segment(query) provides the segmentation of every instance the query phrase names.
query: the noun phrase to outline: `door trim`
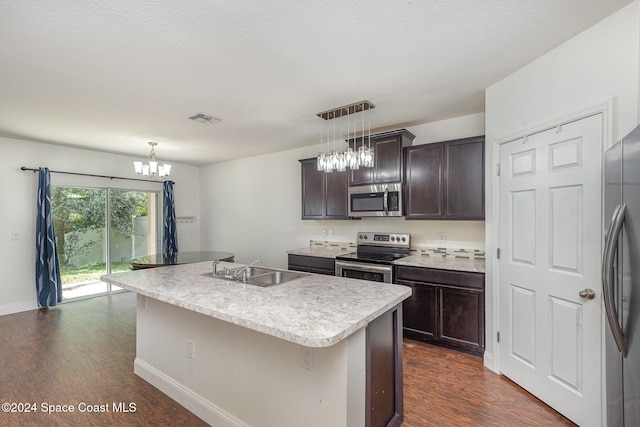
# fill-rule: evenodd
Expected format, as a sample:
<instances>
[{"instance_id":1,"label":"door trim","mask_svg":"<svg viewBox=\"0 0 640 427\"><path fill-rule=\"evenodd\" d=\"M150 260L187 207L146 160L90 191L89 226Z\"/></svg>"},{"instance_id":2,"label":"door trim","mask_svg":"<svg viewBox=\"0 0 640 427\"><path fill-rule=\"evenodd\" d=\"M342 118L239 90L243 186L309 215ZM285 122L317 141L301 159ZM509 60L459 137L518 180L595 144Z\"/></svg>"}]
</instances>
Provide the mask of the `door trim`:
<instances>
[{"instance_id":1,"label":"door trim","mask_svg":"<svg viewBox=\"0 0 640 427\"><path fill-rule=\"evenodd\" d=\"M486 228L487 232L485 246L488 257L485 268L486 283L491 286L488 290L485 305L485 311L491 318L487 316L485 326L485 337L487 344L491 343L490 351L484 351L484 366L501 375L499 344L497 336L499 332L500 319L499 314L500 301L499 282L500 274L496 253L500 241L499 226L500 222L499 207L499 178L496 174L500 158L500 147L509 142L592 116L602 114L602 147L603 153L614 144L617 139L613 127L613 98L596 105L565 116L519 132L506 137L495 139L485 146L487 152L491 149L491 155L487 157L485 166L490 172L488 182L485 183L487 192L486 206L487 216ZM603 338L607 320L602 316L601 332ZM601 356L604 361L605 346L601 345ZM601 217L604 222L604 203L600 203L602 207ZM604 363L600 378L604 378ZM600 245L604 244L604 232ZM606 410L601 412L606 416Z\"/></svg>"}]
</instances>

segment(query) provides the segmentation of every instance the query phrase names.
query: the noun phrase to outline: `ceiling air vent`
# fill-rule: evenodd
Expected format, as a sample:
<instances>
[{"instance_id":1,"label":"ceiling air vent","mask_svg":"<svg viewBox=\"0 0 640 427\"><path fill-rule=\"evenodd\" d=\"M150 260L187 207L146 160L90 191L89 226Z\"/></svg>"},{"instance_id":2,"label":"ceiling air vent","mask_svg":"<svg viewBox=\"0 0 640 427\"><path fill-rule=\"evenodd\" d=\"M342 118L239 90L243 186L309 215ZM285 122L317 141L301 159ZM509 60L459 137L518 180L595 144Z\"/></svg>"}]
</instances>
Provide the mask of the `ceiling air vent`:
<instances>
[{"instance_id":1,"label":"ceiling air vent","mask_svg":"<svg viewBox=\"0 0 640 427\"><path fill-rule=\"evenodd\" d=\"M189 117L189 119L202 123L214 123L220 121L220 119L204 114L200 113L193 116Z\"/></svg>"}]
</instances>

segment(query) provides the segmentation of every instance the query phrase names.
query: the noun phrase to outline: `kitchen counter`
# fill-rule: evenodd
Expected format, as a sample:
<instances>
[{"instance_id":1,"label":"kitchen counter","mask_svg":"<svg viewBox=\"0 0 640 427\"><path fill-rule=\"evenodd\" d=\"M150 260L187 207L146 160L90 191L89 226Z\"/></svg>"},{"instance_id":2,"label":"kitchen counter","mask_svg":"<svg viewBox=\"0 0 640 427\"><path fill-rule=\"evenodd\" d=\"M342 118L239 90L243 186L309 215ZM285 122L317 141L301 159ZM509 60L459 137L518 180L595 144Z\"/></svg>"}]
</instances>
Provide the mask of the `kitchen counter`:
<instances>
[{"instance_id":1,"label":"kitchen counter","mask_svg":"<svg viewBox=\"0 0 640 427\"><path fill-rule=\"evenodd\" d=\"M205 262L107 275L102 277L104 281L149 297L292 342L311 347L325 347L337 343L411 295L410 289L402 286L364 282L358 280L310 274L294 281L268 287L262 287L225 280L210 277L212 267L211 263ZM220 262L218 269L238 267L242 264Z\"/></svg>"},{"instance_id":2,"label":"kitchen counter","mask_svg":"<svg viewBox=\"0 0 640 427\"><path fill-rule=\"evenodd\" d=\"M417 267L441 269L468 272L485 273L485 258L469 258L446 256L446 257L434 255L411 255L393 262L394 265L401 265ZM313 247L314 246L298 249L288 250L287 254L317 257L322 258L335 258L342 255L355 252L357 248L349 248Z\"/></svg>"},{"instance_id":3,"label":"kitchen counter","mask_svg":"<svg viewBox=\"0 0 640 427\"><path fill-rule=\"evenodd\" d=\"M485 273L485 259L461 258L435 256L417 255L413 255L394 261L394 265L400 265L418 267L449 270L461 271L466 272Z\"/></svg>"},{"instance_id":4,"label":"kitchen counter","mask_svg":"<svg viewBox=\"0 0 640 427\"><path fill-rule=\"evenodd\" d=\"M136 353L134 373L162 391L211 425L220 426L274 426L343 427L379 425L377 419L392 420L389 425L398 426L402 423L402 301L412 294L409 287L312 274L277 285L262 287L211 277L211 262L139 270L102 276L103 281L137 292ZM219 268L235 268L240 264L221 262Z\"/></svg>"}]
</instances>

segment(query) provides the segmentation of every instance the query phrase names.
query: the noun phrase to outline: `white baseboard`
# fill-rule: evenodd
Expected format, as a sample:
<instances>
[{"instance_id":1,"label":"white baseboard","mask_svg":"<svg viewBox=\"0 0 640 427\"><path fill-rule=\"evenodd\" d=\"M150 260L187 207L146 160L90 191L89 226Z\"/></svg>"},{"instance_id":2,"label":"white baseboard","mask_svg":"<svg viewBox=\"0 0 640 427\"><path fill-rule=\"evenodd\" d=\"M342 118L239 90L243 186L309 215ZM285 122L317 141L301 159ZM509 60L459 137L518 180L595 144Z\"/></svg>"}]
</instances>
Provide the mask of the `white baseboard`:
<instances>
[{"instance_id":1,"label":"white baseboard","mask_svg":"<svg viewBox=\"0 0 640 427\"><path fill-rule=\"evenodd\" d=\"M483 362L485 367L496 373L500 374L500 373L497 368L496 363L496 362L493 357L493 354L485 351L483 355Z\"/></svg>"},{"instance_id":2,"label":"white baseboard","mask_svg":"<svg viewBox=\"0 0 640 427\"><path fill-rule=\"evenodd\" d=\"M31 302L25 302L17 304L8 305L4 306L0 306L0 316L5 315L12 314L25 311L34 310L38 308L34 303L30 301Z\"/></svg>"},{"instance_id":3,"label":"white baseboard","mask_svg":"<svg viewBox=\"0 0 640 427\"><path fill-rule=\"evenodd\" d=\"M243 427L247 425L204 398L156 369L140 359L136 358L134 362L134 373L142 378L200 418L209 424L216 427Z\"/></svg>"}]
</instances>

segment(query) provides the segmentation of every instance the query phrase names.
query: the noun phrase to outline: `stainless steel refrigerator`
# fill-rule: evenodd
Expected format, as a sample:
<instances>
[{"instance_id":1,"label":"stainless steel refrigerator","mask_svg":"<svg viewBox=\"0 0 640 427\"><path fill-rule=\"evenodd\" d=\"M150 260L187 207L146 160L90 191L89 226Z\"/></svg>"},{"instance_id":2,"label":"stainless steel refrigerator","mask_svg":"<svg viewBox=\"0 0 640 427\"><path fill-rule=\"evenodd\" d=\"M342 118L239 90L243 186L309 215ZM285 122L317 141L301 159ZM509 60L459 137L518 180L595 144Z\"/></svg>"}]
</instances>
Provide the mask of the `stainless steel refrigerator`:
<instances>
[{"instance_id":1,"label":"stainless steel refrigerator","mask_svg":"<svg viewBox=\"0 0 640 427\"><path fill-rule=\"evenodd\" d=\"M605 157L605 202L606 234L603 258L603 297L606 315L606 375L607 421L609 427L626 426L640 426L640 126L606 152Z\"/></svg>"}]
</instances>

